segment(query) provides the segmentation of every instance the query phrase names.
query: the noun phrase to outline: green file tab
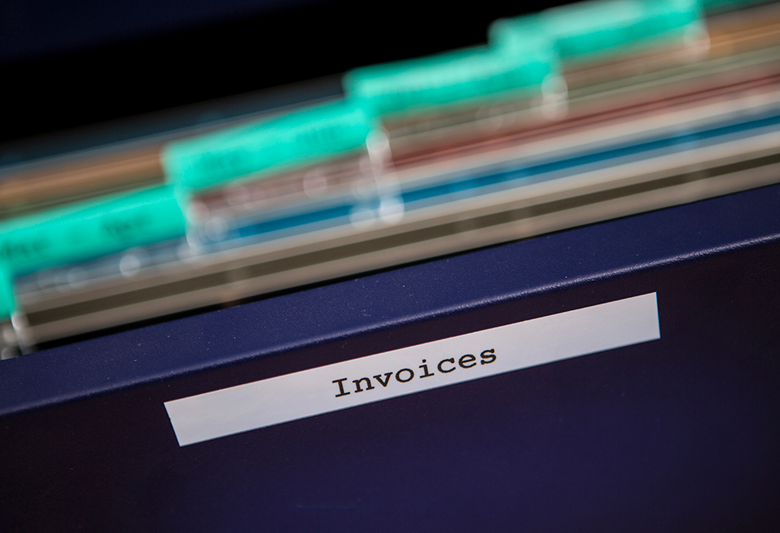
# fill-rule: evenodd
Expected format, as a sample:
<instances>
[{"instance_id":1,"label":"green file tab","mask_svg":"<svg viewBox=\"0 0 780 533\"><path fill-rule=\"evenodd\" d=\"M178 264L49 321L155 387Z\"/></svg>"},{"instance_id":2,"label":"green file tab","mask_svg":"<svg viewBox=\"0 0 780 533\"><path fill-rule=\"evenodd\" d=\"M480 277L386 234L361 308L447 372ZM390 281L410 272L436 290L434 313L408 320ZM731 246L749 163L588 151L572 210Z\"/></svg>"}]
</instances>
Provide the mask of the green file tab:
<instances>
[{"instance_id":1,"label":"green file tab","mask_svg":"<svg viewBox=\"0 0 780 533\"><path fill-rule=\"evenodd\" d=\"M708 13L718 13L718 12L734 10L761 4L770 3L775 0L701 0L701 4L704 10Z\"/></svg>"},{"instance_id":2,"label":"green file tab","mask_svg":"<svg viewBox=\"0 0 780 533\"><path fill-rule=\"evenodd\" d=\"M657 44L668 40L683 39L687 36L704 31L700 5L697 0L593 0L550 9L535 15L499 20L492 24L489 31L491 44L503 49L513 49L522 47L529 36L541 33L547 34L553 43L556 52L565 64L585 60L602 59L616 53Z\"/></svg>"},{"instance_id":3,"label":"green file tab","mask_svg":"<svg viewBox=\"0 0 780 533\"><path fill-rule=\"evenodd\" d=\"M374 122L361 107L351 102L342 101L296 111L276 118L225 130L205 136L171 143L163 150L163 164L170 183L187 191L196 191L220 185L227 181L250 174L278 171L330 158L365 146L368 135L374 128Z\"/></svg>"},{"instance_id":4,"label":"green file tab","mask_svg":"<svg viewBox=\"0 0 780 533\"><path fill-rule=\"evenodd\" d=\"M184 215L171 186L161 186L132 193L114 196L12 219L0 225L0 262L4 262L16 275L37 270L45 267L71 263L121 251L128 248L182 236L186 233Z\"/></svg>"},{"instance_id":5,"label":"green file tab","mask_svg":"<svg viewBox=\"0 0 780 533\"><path fill-rule=\"evenodd\" d=\"M497 99L539 91L544 78L555 69L554 56L551 52L549 42L543 37L534 39L530 38L508 51L497 52L486 47L479 47L449 52L427 57L360 68L350 71L344 78L344 88L350 99L361 102L364 107L379 115L435 109L444 105L450 106L461 103L468 104L476 101Z\"/></svg>"},{"instance_id":6,"label":"green file tab","mask_svg":"<svg viewBox=\"0 0 780 533\"><path fill-rule=\"evenodd\" d=\"M15 308L15 301L13 291L13 279L9 270L4 264L0 263L0 320L9 319Z\"/></svg>"}]
</instances>

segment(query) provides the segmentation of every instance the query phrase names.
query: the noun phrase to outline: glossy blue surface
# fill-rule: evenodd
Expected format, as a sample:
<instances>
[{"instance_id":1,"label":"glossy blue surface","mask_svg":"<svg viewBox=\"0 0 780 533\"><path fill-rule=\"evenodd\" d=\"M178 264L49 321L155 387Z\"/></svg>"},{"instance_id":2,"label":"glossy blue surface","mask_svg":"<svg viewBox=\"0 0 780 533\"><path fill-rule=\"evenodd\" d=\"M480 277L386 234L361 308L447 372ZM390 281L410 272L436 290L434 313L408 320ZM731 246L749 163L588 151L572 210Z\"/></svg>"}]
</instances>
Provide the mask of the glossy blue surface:
<instances>
[{"instance_id":1,"label":"glossy blue surface","mask_svg":"<svg viewBox=\"0 0 780 533\"><path fill-rule=\"evenodd\" d=\"M502 531L777 531L780 526L780 426L780 340L776 328L780 309L780 186L773 186L408 267L0 362L0 443L0 530L5 531ZM657 293L661 339L463 383L179 448L163 402L349 359L650 292Z\"/></svg>"},{"instance_id":2,"label":"glossy blue surface","mask_svg":"<svg viewBox=\"0 0 780 533\"><path fill-rule=\"evenodd\" d=\"M780 185L768 187L547 236L452 257L275 298L53 349L0 363L0 415L10 413L289 350L293 348L352 337L406 323L459 313L463 310L521 298L667 264L682 263L695 258L780 240Z\"/></svg>"}]
</instances>

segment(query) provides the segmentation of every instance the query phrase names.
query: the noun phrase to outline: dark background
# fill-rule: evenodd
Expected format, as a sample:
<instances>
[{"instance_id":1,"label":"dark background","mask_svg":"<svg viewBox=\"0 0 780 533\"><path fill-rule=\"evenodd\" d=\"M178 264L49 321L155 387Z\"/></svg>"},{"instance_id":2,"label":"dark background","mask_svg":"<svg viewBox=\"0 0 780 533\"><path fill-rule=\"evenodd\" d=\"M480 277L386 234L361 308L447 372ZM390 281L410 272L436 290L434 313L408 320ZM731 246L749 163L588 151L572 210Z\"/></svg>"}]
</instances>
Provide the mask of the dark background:
<instances>
[{"instance_id":1,"label":"dark background","mask_svg":"<svg viewBox=\"0 0 780 533\"><path fill-rule=\"evenodd\" d=\"M0 69L5 107L0 141L22 140L27 137L331 75L339 75L352 67L424 55L485 42L488 24L497 18L535 11L563 2L473 2L464 7L411 0L368 2L361 0L258 0L186 1L121 0L113 2L90 0L59 2L51 0L8 0L0 3Z\"/></svg>"}]
</instances>

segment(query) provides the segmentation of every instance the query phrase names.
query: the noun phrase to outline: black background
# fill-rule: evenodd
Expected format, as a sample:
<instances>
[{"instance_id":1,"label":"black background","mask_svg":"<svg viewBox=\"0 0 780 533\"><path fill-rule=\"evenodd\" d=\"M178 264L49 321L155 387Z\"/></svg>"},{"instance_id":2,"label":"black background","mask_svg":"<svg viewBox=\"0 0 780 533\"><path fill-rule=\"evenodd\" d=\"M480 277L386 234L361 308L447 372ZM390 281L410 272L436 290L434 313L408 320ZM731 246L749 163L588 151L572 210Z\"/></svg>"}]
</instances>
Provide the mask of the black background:
<instances>
[{"instance_id":1,"label":"black background","mask_svg":"<svg viewBox=\"0 0 780 533\"><path fill-rule=\"evenodd\" d=\"M291 2L236 0L219 2L131 1L105 2L53 2L46 0L8 0L0 10L0 68L5 107L0 143L61 130L341 73L358 66L424 55L486 42L488 24L498 18L539 10L561 2L477 2L462 6L415 1L369 2L362 0L299 0Z\"/></svg>"}]
</instances>

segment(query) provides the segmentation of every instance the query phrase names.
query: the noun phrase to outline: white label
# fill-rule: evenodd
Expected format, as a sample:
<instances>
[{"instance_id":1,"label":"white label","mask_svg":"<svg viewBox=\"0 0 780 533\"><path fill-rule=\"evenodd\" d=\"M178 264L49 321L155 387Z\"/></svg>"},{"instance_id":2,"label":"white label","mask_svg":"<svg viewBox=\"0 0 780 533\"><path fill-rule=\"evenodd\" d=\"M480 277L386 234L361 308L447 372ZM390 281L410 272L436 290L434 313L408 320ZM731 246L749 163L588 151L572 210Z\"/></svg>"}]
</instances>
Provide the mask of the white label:
<instances>
[{"instance_id":1,"label":"white label","mask_svg":"<svg viewBox=\"0 0 780 533\"><path fill-rule=\"evenodd\" d=\"M165 405L180 446L191 444L401 396L552 362L649 341L660 338L656 293L639 296L471 333L241 385L168 402Z\"/></svg>"}]
</instances>

